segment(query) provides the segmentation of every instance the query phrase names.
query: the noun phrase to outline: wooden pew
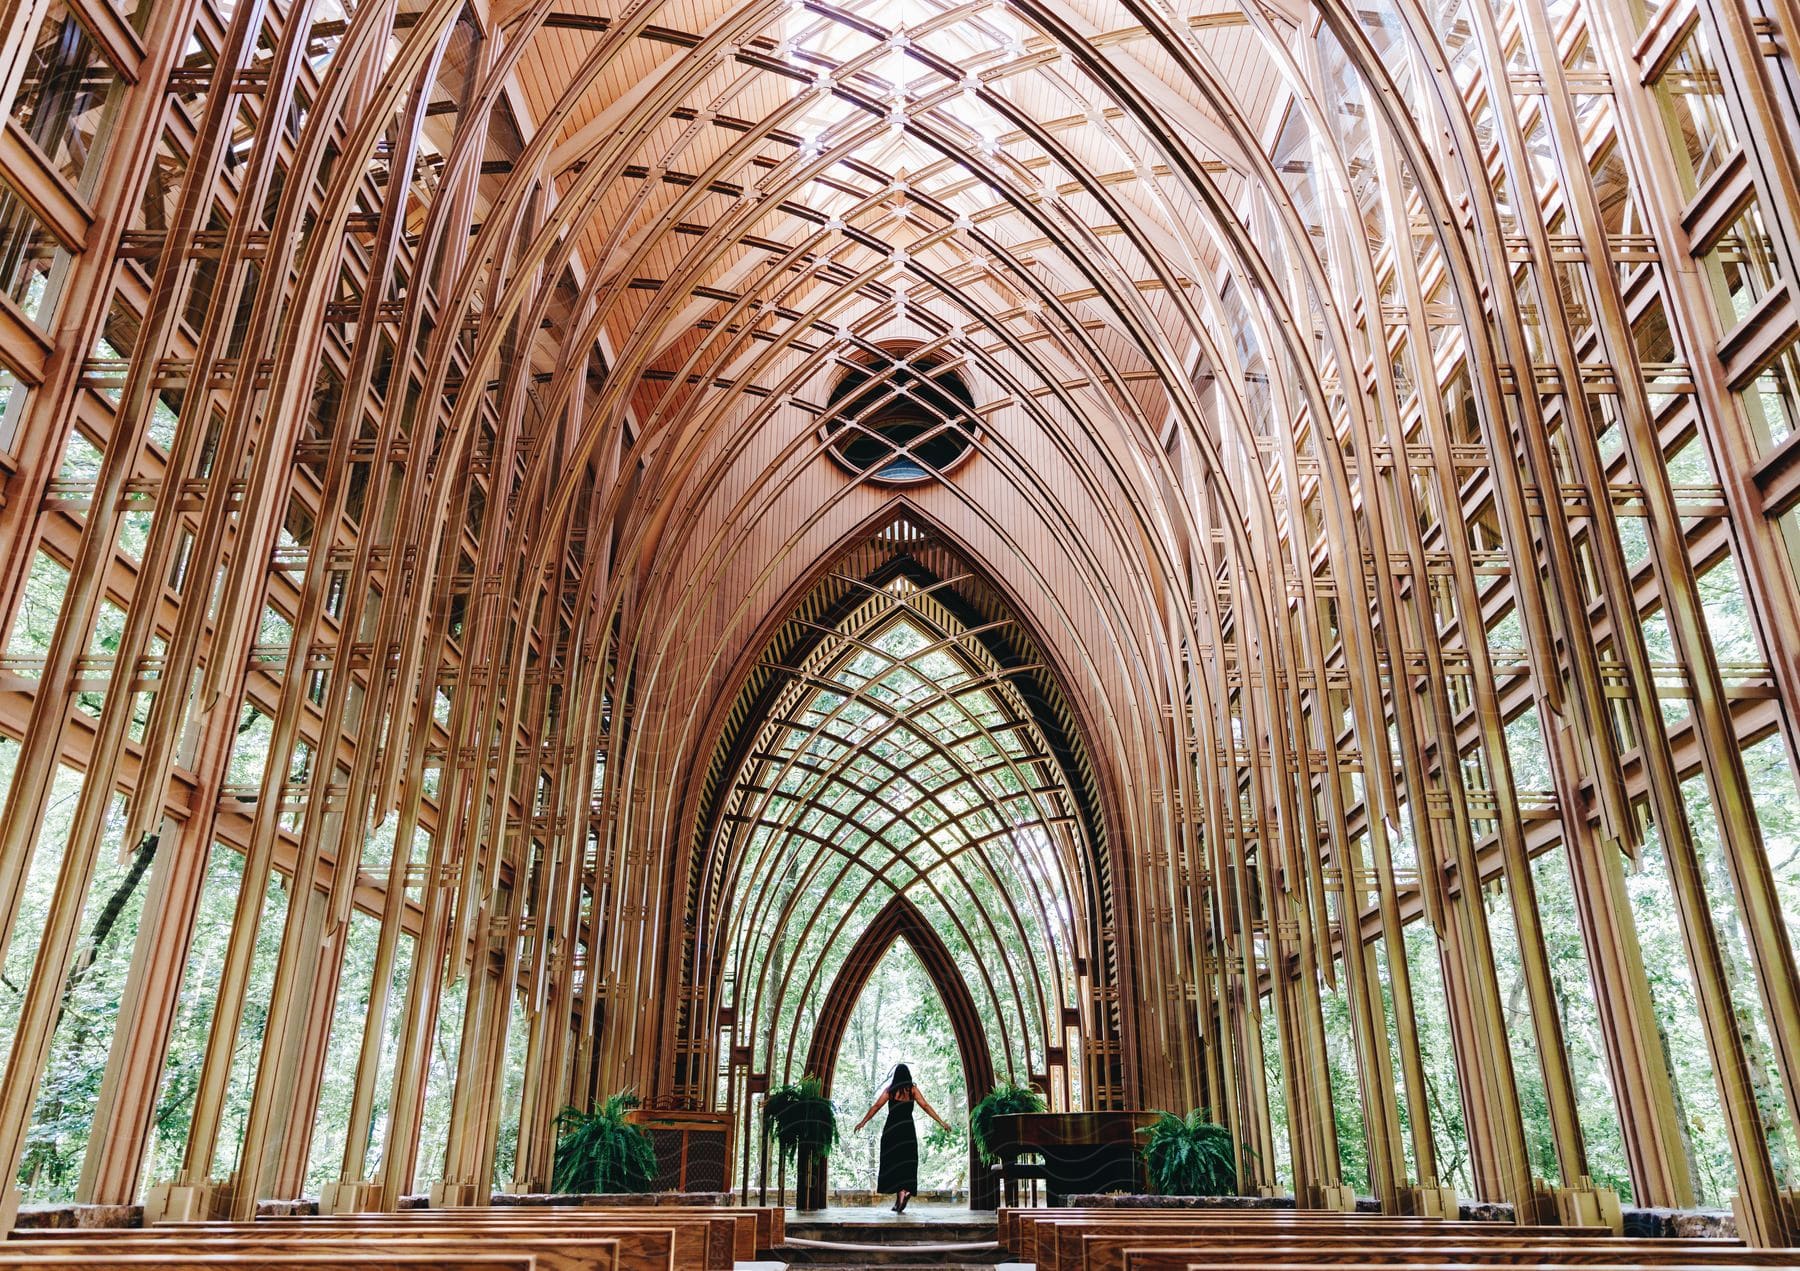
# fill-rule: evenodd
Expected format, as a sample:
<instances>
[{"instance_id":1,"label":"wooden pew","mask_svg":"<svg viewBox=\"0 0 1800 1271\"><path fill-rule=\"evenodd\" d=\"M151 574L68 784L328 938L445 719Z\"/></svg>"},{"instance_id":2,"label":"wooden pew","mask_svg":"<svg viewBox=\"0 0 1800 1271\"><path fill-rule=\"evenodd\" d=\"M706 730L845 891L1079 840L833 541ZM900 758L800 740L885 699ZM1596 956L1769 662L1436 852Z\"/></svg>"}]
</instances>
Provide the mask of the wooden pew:
<instances>
[{"instance_id":1,"label":"wooden pew","mask_svg":"<svg viewBox=\"0 0 1800 1271\"><path fill-rule=\"evenodd\" d=\"M415 1221L430 1221L421 1215L447 1215L472 1221L503 1222L516 1218L537 1221L542 1217L556 1223L594 1221L660 1222L668 1216L730 1224L733 1230L732 1247L734 1259L753 1260L759 1251L773 1249L785 1238L785 1227L778 1216L783 1212L767 1207L757 1208L729 1206L645 1206L460 1207L435 1210L404 1211ZM337 1215L342 1218L356 1218L362 1215Z\"/></svg>"},{"instance_id":2,"label":"wooden pew","mask_svg":"<svg viewBox=\"0 0 1800 1271\"><path fill-rule=\"evenodd\" d=\"M474 1232L466 1229L423 1227L409 1231L373 1227L360 1232L297 1229L258 1224L159 1227L137 1230L59 1230L17 1233L0 1250L29 1249L47 1254L91 1256L101 1251L117 1254L157 1254L187 1250L227 1252L241 1256L262 1251L272 1254L307 1253L322 1250L357 1252L432 1253L445 1259L484 1254L535 1259L536 1271L573 1271L609 1267L616 1271L682 1271L704 1264L680 1260L675 1233L669 1229L640 1227L586 1233L501 1229Z\"/></svg>"},{"instance_id":3,"label":"wooden pew","mask_svg":"<svg viewBox=\"0 0 1800 1271\"><path fill-rule=\"evenodd\" d=\"M756 1247L759 1252L770 1250L785 1242L785 1225L786 1209L778 1206L665 1204L647 1200L645 1204L493 1206L403 1210L389 1216L416 1216L447 1213L470 1214L610 1213L623 1214L650 1212L668 1212L733 1216L752 1215L756 1225Z\"/></svg>"},{"instance_id":4,"label":"wooden pew","mask_svg":"<svg viewBox=\"0 0 1800 1271\"><path fill-rule=\"evenodd\" d=\"M774 1211L732 1207L633 1207L507 1208L404 1211L400 1214L361 1214L267 1218L250 1225L222 1222L153 1228L146 1232L111 1230L23 1232L21 1238L90 1240L119 1237L190 1242L203 1236L267 1241L285 1238L301 1241L450 1238L474 1241L478 1251L493 1248L494 1239L503 1239L508 1250L535 1251L547 1237L556 1241L615 1238L621 1245L614 1263L622 1269L675 1267L687 1271L729 1271L735 1261L754 1259L763 1240L777 1241L786 1234Z\"/></svg>"},{"instance_id":5,"label":"wooden pew","mask_svg":"<svg viewBox=\"0 0 1800 1271\"><path fill-rule=\"evenodd\" d=\"M1432 1217L1401 1215L1348 1214L1340 1211L1295 1209L1259 1210L1198 1208L1190 1209L1058 1208L1020 1207L997 1210L997 1233L1002 1247L1017 1252L1025 1227L1039 1221L1081 1219L1101 1221L1148 1221L1171 1220L1217 1223L1273 1224L1277 1226L1379 1222L1405 1224L1408 1228L1464 1221ZM1508 1227L1512 1224L1466 1223L1472 1228Z\"/></svg>"},{"instance_id":6,"label":"wooden pew","mask_svg":"<svg viewBox=\"0 0 1800 1271\"><path fill-rule=\"evenodd\" d=\"M1508 1240L1504 1238L1472 1244L1343 1242L1321 1240L1299 1248L1294 1241L1266 1241L1241 1247L1219 1246L1173 1237L1107 1237L1085 1241L1082 1266L1091 1271L1183 1271L1196 1260L1238 1268L1262 1268L1272 1263L1290 1267L1338 1266L1348 1262L1451 1263L1461 1266L1509 1266L1540 1261L1566 1267L1622 1264L1645 1268L1793 1267L1800 1261L1794 1250L1750 1250L1732 1241L1625 1240L1608 1236L1563 1243L1545 1239Z\"/></svg>"},{"instance_id":7,"label":"wooden pew","mask_svg":"<svg viewBox=\"0 0 1800 1271\"><path fill-rule=\"evenodd\" d=\"M1619 1239L1606 1229L1532 1226L1414 1217L1343 1214L1329 1211L1105 1208L1016 1210L1002 1216L1002 1237L1013 1256L1036 1263L1038 1271L1191 1271L1316 1271L1323 1266L1379 1267L1395 1271L1444 1271L1491 1266L1549 1271L1570 1267L1636 1271L1689 1267L1711 1271L1721 1268L1800 1267L1800 1250L1748 1250L1734 1240Z\"/></svg>"},{"instance_id":8,"label":"wooden pew","mask_svg":"<svg viewBox=\"0 0 1800 1271\"><path fill-rule=\"evenodd\" d=\"M250 1254L171 1251L159 1254L114 1254L59 1257L0 1248L0 1271L132 1271L536 1271L537 1263L531 1256L485 1254L449 1258L432 1255L396 1254L383 1252L331 1251L301 1254Z\"/></svg>"},{"instance_id":9,"label":"wooden pew","mask_svg":"<svg viewBox=\"0 0 1800 1271\"><path fill-rule=\"evenodd\" d=\"M1058 1252L1057 1242L1064 1232L1077 1237L1082 1231L1124 1233L1167 1228L1201 1231L1220 1238L1235 1235L1257 1236L1288 1231L1351 1236L1364 1233L1459 1235L1482 1239L1500 1232L1530 1235L1610 1235L1604 1228L1531 1227L1427 1218L1343 1215L1326 1211L1304 1211L1305 1218L1286 1211L1274 1216L1246 1215L1240 1211L1119 1210L1109 1209L1071 1216L1069 1211L1041 1210L1021 1215L1015 1226L1015 1240L1007 1247L1022 1260L1046 1265Z\"/></svg>"},{"instance_id":10,"label":"wooden pew","mask_svg":"<svg viewBox=\"0 0 1800 1271\"><path fill-rule=\"evenodd\" d=\"M361 1214L263 1219L256 1226L264 1229L328 1233L407 1232L452 1230L482 1238L488 1233L568 1233L580 1230L599 1236L617 1235L625 1242L621 1251L627 1258L635 1256L630 1243L637 1234L658 1231L671 1233L675 1267L695 1271L730 1271L738 1255L740 1216L710 1215L646 1208L614 1211L580 1211L581 1217L546 1217L528 1211L515 1215L470 1217L468 1210L435 1211L439 1217L395 1219L391 1214ZM754 1220L743 1219L743 1244L754 1245Z\"/></svg>"},{"instance_id":11,"label":"wooden pew","mask_svg":"<svg viewBox=\"0 0 1800 1271\"><path fill-rule=\"evenodd\" d=\"M26 1255L49 1266L104 1258L108 1264L139 1258L230 1257L244 1267L278 1258L328 1258L361 1267L360 1257L404 1258L412 1266L464 1266L486 1267L481 1258L498 1258L504 1269L526 1265L538 1271L628 1271L628 1264L619 1258L619 1242L610 1239L544 1240L529 1250L508 1242L496 1249L491 1240L449 1239L372 1240L366 1239L253 1239L249 1237L202 1237L190 1240L142 1239L142 1230L120 1230L97 1239L8 1240L0 1249L0 1258ZM657 1271L670 1266L670 1257L655 1261ZM67 1231L45 1231L45 1237L68 1235Z\"/></svg>"},{"instance_id":12,"label":"wooden pew","mask_svg":"<svg viewBox=\"0 0 1800 1271\"><path fill-rule=\"evenodd\" d=\"M1370 1233L1401 1237L1412 1236L1436 1240L1484 1240L1499 1232L1527 1235L1581 1236L1607 1234L1603 1228L1575 1229L1556 1227L1499 1227L1493 1224L1410 1219L1391 1221L1383 1218L1341 1216L1298 1221L1231 1218L1188 1221L1175 1211L1152 1217L1108 1211L1105 1215L1083 1218L1048 1217L1024 1220L1019 1227L1019 1256L1045 1267L1058 1263L1079 1247L1083 1235L1171 1234L1192 1233L1197 1241L1208 1243L1239 1238L1269 1239L1288 1233L1354 1239Z\"/></svg>"},{"instance_id":13,"label":"wooden pew","mask_svg":"<svg viewBox=\"0 0 1800 1271\"><path fill-rule=\"evenodd\" d=\"M315 1239L329 1235L397 1237L447 1231L478 1240L504 1237L512 1241L584 1231L596 1237L617 1237L621 1242L621 1260L634 1266L652 1257L670 1257L675 1267L689 1271L730 1271L737 1255L735 1222L709 1219L675 1219L656 1214L641 1213L633 1216L600 1216L579 1226L558 1222L523 1220L510 1222L490 1220L382 1221L387 1215L262 1220L256 1225L261 1229L301 1234Z\"/></svg>"},{"instance_id":14,"label":"wooden pew","mask_svg":"<svg viewBox=\"0 0 1800 1271\"><path fill-rule=\"evenodd\" d=\"M1415 1262L1381 1262L1357 1261L1356 1265L1364 1271L1468 1271L1469 1264L1422 1259ZM1644 1271L1644 1267L1677 1268L1686 1265L1679 1262L1649 1264L1616 1259L1611 1262L1583 1263L1584 1271ZM1505 1264L1514 1271L1561 1271L1569 1264L1538 1258L1528 1257ZM1186 1263L1182 1271L1241 1271L1241 1265L1199 1260ZM1257 1265L1264 1271L1311 1271L1310 1268L1296 1267L1277 1262L1264 1262ZM1748 1271L1763 1264L1752 1261L1733 1263L1705 1264L1707 1271L1718 1271L1722 1267L1741 1267ZM1792 1266L1792 1261L1775 1265Z\"/></svg>"},{"instance_id":15,"label":"wooden pew","mask_svg":"<svg viewBox=\"0 0 1800 1271\"><path fill-rule=\"evenodd\" d=\"M371 1220L434 1222L449 1216L470 1222L529 1223L554 1223L597 1220L634 1223L661 1223L666 1219L726 1221L734 1226L732 1248L735 1259L752 1261L760 1251L771 1250L785 1241L785 1211L774 1207L629 1205L625 1206L504 1206L401 1210L395 1213L354 1213L317 1217L304 1216L262 1220L266 1222L317 1222L329 1219L347 1222Z\"/></svg>"}]
</instances>

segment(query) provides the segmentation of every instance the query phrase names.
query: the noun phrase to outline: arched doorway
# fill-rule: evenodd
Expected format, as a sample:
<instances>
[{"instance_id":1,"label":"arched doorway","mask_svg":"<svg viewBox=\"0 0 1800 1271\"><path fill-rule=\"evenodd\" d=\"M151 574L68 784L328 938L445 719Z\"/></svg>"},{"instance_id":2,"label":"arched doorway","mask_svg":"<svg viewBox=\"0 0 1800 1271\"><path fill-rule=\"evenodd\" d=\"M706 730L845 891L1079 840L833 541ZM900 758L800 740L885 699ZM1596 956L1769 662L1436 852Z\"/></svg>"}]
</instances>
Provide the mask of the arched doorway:
<instances>
[{"instance_id":1,"label":"arched doorway","mask_svg":"<svg viewBox=\"0 0 1800 1271\"><path fill-rule=\"evenodd\" d=\"M832 1093L837 1062L851 1015L882 958L897 940L904 939L918 958L944 1004L961 1059L970 1106L994 1085L994 1070L976 1004L948 946L922 914L903 894L895 894L853 946L831 987L819 1015L807 1057L806 1070L819 1075L828 1093ZM992 1209L997 1203L997 1186L983 1168L971 1138L969 1166L970 1206L975 1209ZM822 1194L828 1189L827 1163L822 1163L815 1180L806 1180Z\"/></svg>"}]
</instances>

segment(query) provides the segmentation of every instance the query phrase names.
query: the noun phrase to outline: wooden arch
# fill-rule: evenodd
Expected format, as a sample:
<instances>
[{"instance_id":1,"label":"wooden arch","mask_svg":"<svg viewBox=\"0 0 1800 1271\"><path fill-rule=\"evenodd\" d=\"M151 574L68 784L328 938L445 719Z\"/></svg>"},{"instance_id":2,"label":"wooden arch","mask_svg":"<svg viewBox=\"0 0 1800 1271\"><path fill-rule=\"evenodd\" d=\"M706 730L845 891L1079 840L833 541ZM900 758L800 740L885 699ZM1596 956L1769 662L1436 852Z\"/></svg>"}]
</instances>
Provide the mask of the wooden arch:
<instances>
[{"instance_id":1,"label":"wooden arch","mask_svg":"<svg viewBox=\"0 0 1800 1271\"><path fill-rule=\"evenodd\" d=\"M919 959L946 1008L962 1063L970 1106L995 1085L994 1068L975 1003L947 945L918 908L901 893L896 893L856 941L829 990L808 1050L806 1071L817 1075L830 1094L837 1058L853 1011L878 965L897 939L905 939ZM970 1203L972 1209L992 1209L998 1204L997 1186L983 1168L971 1135L969 1167ZM816 1177L804 1180L802 1186L816 1187L821 1201L826 1189L826 1162L819 1163Z\"/></svg>"}]
</instances>

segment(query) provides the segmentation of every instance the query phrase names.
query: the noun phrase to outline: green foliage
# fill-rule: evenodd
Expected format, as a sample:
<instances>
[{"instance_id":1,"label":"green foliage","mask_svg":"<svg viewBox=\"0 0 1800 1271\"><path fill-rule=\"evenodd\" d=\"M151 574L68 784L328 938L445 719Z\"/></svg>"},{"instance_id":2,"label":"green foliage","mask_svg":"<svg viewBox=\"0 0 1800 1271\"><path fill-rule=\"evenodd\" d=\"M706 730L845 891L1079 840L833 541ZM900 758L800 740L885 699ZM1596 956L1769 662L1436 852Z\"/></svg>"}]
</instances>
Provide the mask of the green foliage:
<instances>
[{"instance_id":1,"label":"green foliage","mask_svg":"<svg viewBox=\"0 0 1800 1271\"><path fill-rule=\"evenodd\" d=\"M520 1123L526 1072L525 1057L530 1035L530 1019L522 993L511 992L501 1097L501 1114L490 1183L496 1191L505 1190L516 1182ZM634 1095L631 1101L621 1109L638 1106ZM601 1188L579 1190L606 1190Z\"/></svg>"},{"instance_id":2,"label":"green foliage","mask_svg":"<svg viewBox=\"0 0 1800 1271\"><path fill-rule=\"evenodd\" d=\"M659 1169L649 1132L626 1120L626 1114L642 1102L633 1091L615 1093L588 1114L567 1106L557 1119L558 1136L553 1174L553 1190L564 1193L609 1193L650 1191Z\"/></svg>"},{"instance_id":3,"label":"green foliage","mask_svg":"<svg viewBox=\"0 0 1800 1271\"><path fill-rule=\"evenodd\" d=\"M116 847L122 830L122 803L114 800L104 831L100 854L82 912L82 937L65 976L51 1031L51 1042L16 1179L24 1199L31 1203L55 1203L73 1200L117 1020L119 998L125 983L147 888L145 883L157 853L157 837L147 837L134 852L121 856ZM5 976L8 985L23 985L27 974ZM26 897L47 907L48 890Z\"/></svg>"},{"instance_id":4,"label":"green foliage","mask_svg":"<svg viewBox=\"0 0 1800 1271\"><path fill-rule=\"evenodd\" d=\"M806 1075L800 1081L774 1089L765 1100L762 1112L764 1123L779 1145L781 1157L784 1161L803 1149L827 1158L840 1139L834 1106L824 1092L821 1080L816 1075Z\"/></svg>"},{"instance_id":5,"label":"green foliage","mask_svg":"<svg viewBox=\"0 0 1800 1271\"><path fill-rule=\"evenodd\" d=\"M1406 956L1414 992L1416 1032L1423 1062L1429 1122L1436 1148L1440 1181L1456 1187L1461 1195L1475 1195L1469 1155L1469 1141L1460 1094L1458 1069L1437 938L1427 922L1410 923L1405 930Z\"/></svg>"},{"instance_id":6,"label":"green foliage","mask_svg":"<svg viewBox=\"0 0 1800 1271\"><path fill-rule=\"evenodd\" d=\"M925 1134L924 1148L931 1151L946 1152L962 1148L964 1144L964 1135L953 1126L947 1128L933 1123Z\"/></svg>"},{"instance_id":7,"label":"green foliage","mask_svg":"<svg viewBox=\"0 0 1800 1271\"><path fill-rule=\"evenodd\" d=\"M1361 1104L1347 982L1340 968L1337 989L1321 989L1320 998L1326 1057L1330 1078L1333 1120L1339 1149L1339 1164L1344 1183L1364 1192L1369 1186L1368 1151Z\"/></svg>"},{"instance_id":8,"label":"green foliage","mask_svg":"<svg viewBox=\"0 0 1800 1271\"><path fill-rule=\"evenodd\" d=\"M1235 1145L1227 1129L1208 1120L1206 1110L1195 1110L1186 1117L1163 1111L1152 1125L1138 1132L1146 1136L1144 1155L1154 1190L1162 1195L1217 1196L1236 1194Z\"/></svg>"},{"instance_id":9,"label":"green foliage","mask_svg":"<svg viewBox=\"0 0 1800 1271\"><path fill-rule=\"evenodd\" d=\"M835 1086L855 1100L874 1096L897 1062L908 1062L918 1085L953 1125L949 1132L929 1121L920 1121L919 1181L922 1190L957 1191L967 1186L970 1157L967 1127L962 1113L970 1104L954 1028L935 986L908 941L897 939L882 958L851 1015L836 1065ZM831 1156L831 1182L836 1187L872 1189L878 1177L883 1111L866 1134L847 1134Z\"/></svg>"},{"instance_id":10,"label":"green foliage","mask_svg":"<svg viewBox=\"0 0 1800 1271\"><path fill-rule=\"evenodd\" d=\"M1001 1081L977 1103L970 1113L971 1133L983 1162L992 1164L994 1157L987 1146L994 1118L1003 1115L1044 1112L1047 1106L1041 1094L1028 1087L1011 1081Z\"/></svg>"},{"instance_id":11,"label":"green foliage","mask_svg":"<svg viewBox=\"0 0 1800 1271\"><path fill-rule=\"evenodd\" d=\"M457 1062L463 1030L468 985L466 979L459 977L443 988L426 1080L426 1097L420 1132L418 1161L414 1187L422 1191L443 1179L449 1133L449 1111L452 1101Z\"/></svg>"}]
</instances>

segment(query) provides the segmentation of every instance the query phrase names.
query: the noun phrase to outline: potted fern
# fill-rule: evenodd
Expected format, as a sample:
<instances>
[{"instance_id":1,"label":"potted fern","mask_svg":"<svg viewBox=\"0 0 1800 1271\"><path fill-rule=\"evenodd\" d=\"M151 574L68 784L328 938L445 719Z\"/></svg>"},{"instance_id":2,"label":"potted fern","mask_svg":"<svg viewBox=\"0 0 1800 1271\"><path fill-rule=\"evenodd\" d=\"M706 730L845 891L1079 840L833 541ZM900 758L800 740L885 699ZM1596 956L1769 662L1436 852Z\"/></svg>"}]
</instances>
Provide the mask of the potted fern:
<instances>
[{"instance_id":1,"label":"potted fern","mask_svg":"<svg viewBox=\"0 0 1800 1271\"><path fill-rule=\"evenodd\" d=\"M1043 1096L1031 1088L1012 1081L1001 1081L976 1103L970 1113L971 1134L983 1164L993 1164L996 1155L989 1148L994 1118L1005 1115L1037 1113L1045 1112L1047 1106Z\"/></svg>"},{"instance_id":2,"label":"potted fern","mask_svg":"<svg viewBox=\"0 0 1800 1271\"><path fill-rule=\"evenodd\" d=\"M1145 1136L1143 1155L1155 1192L1172 1196L1222 1196L1235 1194L1237 1185L1236 1148L1229 1130L1209 1120L1204 1110L1195 1110L1186 1117L1162 1111L1154 1122L1138 1132Z\"/></svg>"},{"instance_id":3,"label":"potted fern","mask_svg":"<svg viewBox=\"0 0 1800 1271\"><path fill-rule=\"evenodd\" d=\"M558 1135L553 1172L553 1190L573 1194L645 1192L653 1188L659 1169L652 1139L647 1131L627 1120L627 1114L642 1102L634 1092L626 1091L612 1095L588 1113L567 1106L557 1118Z\"/></svg>"},{"instance_id":4,"label":"potted fern","mask_svg":"<svg viewBox=\"0 0 1800 1271\"><path fill-rule=\"evenodd\" d=\"M835 1109L817 1075L806 1075L798 1082L784 1085L770 1092L764 1100L762 1114L765 1131L777 1142L782 1162L798 1155L796 1206L803 1211L824 1207L824 1162L839 1140Z\"/></svg>"}]
</instances>

